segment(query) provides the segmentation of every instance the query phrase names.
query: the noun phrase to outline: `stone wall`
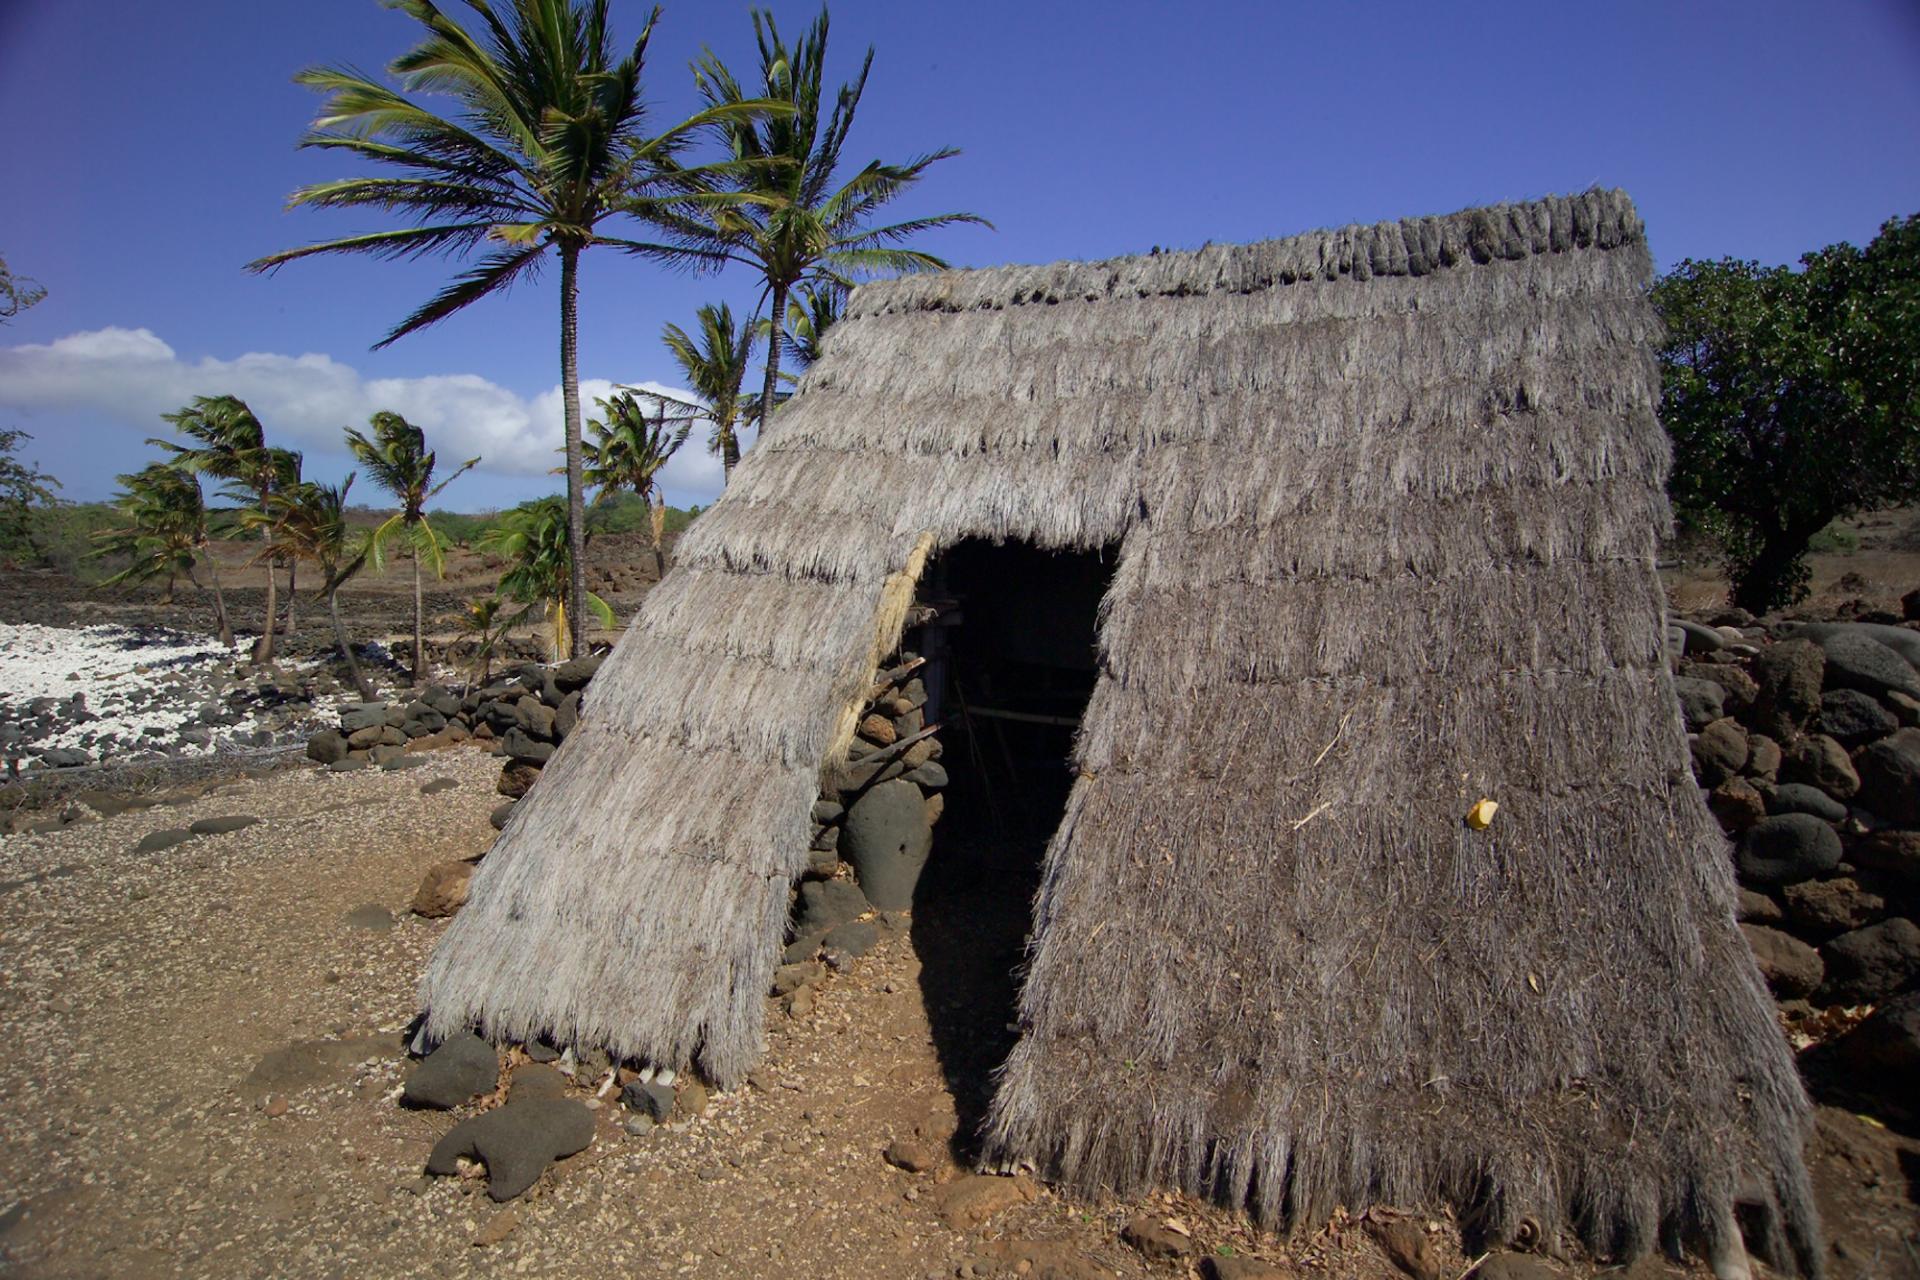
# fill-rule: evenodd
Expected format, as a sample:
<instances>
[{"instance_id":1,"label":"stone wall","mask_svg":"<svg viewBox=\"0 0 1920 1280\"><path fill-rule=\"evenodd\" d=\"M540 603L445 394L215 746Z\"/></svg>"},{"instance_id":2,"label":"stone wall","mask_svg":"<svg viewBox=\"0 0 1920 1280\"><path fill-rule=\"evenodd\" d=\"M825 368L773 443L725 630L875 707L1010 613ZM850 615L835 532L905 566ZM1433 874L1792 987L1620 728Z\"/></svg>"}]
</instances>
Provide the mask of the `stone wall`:
<instances>
[{"instance_id":1,"label":"stone wall","mask_svg":"<svg viewBox=\"0 0 1920 1280\"><path fill-rule=\"evenodd\" d=\"M1675 685L1687 722L1696 779L1733 844L1741 926L1782 1009L1783 1024L1799 1049L1820 1046L1868 1089L1890 1069L1920 1070L1920 859L1920 631L1894 620L1835 623L1762 622L1732 611L1704 622L1675 622L1671 639L1677 666Z\"/></svg>"}]
</instances>

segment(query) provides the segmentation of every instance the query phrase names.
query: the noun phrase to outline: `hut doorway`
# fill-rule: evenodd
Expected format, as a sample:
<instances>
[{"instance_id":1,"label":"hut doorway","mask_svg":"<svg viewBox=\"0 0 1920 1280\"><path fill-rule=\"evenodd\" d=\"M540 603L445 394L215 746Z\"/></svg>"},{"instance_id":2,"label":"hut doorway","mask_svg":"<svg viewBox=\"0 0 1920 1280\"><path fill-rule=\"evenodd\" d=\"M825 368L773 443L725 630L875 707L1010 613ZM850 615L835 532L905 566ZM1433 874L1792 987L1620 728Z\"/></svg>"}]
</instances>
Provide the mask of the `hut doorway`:
<instances>
[{"instance_id":1,"label":"hut doorway","mask_svg":"<svg viewBox=\"0 0 1920 1280\"><path fill-rule=\"evenodd\" d=\"M960 1120L955 1153L968 1160L991 1098L996 1073L1013 1046L1023 960L1046 846L1060 822L1074 780L1070 760L1074 739L1098 675L1097 618L1117 561L1117 548L1050 553L1028 544L968 540L939 555L921 578L910 645L926 658L927 723L939 723L948 784L928 863L914 896L913 943L921 964L922 993L936 1048Z\"/></svg>"}]
</instances>

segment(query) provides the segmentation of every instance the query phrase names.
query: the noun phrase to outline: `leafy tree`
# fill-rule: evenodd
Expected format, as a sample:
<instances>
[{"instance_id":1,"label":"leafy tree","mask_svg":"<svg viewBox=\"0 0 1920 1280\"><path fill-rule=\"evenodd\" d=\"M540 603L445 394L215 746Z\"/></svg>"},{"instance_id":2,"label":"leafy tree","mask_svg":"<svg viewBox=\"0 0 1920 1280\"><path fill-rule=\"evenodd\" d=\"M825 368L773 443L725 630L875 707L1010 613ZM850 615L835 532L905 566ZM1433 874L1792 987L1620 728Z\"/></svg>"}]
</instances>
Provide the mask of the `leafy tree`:
<instances>
[{"instance_id":1,"label":"leafy tree","mask_svg":"<svg viewBox=\"0 0 1920 1280\"><path fill-rule=\"evenodd\" d=\"M395 413L380 411L370 417L371 437L349 427L345 436L349 450L367 470L373 481L399 502L399 509L370 534L366 551L376 571L383 571L389 546L397 539L404 539L410 548L413 571L413 644L411 675L417 683L425 678L421 562L430 564L436 577L444 577L444 542L430 524L426 504L481 460L476 457L463 462L452 475L436 484L432 479L438 457L426 448L423 431Z\"/></svg>"},{"instance_id":2,"label":"leafy tree","mask_svg":"<svg viewBox=\"0 0 1920 1280\"><path fill-rule=\"evenodd\" d=\"M587 423L592 433L585 476L586 483L597 488L596 505L618 491L631 490L648 504L653 548L658 574L665 577L664 542L666 507L657 483L659 472L686 441L698 408L656 395L657 412L651 419L633 391L622 391L607 399L595 399L605 418ZM668 404L679 406L679 417L669 420Z\"/></svg>"},{"instance_id":3,"label":"leafy tree","mask_svg":"<svg viewBox=\"0 0 1920 1280\"><path fill-rule=\"evenodd\" d=\"M47 291L34 280L13 274L4 259L0 257L0 322L4 322L44 300Z\"/></svg>"},{"instance_id":4,"label":"leafy tree","mask_svg":"<svg viewBox=\"0 0 1920 1280\"><path fill-rule=\"evenodd\" d=\"M1802 257L1800 270L1741 261L1684 262L1656 284L1653 297L1666 323L1661 414L1675 446L1671 490L1677 507L1719 537L1727 560L1734 603L1758 614L1805 597L1809 572L1803 560L1812 538L1835 519L1920 495L1920 215L1888 221L1865 250L1843 242Z\"/></svg>"},{"instance_id":5,"label":"leafy tree","mask_svg":"<svg viewBox=\"0 0 1920 1280\"><path fill-rule=\"evenodd\" d=\"M14 455L21 441L32 437L19 429L0 429L0 562L17 561L33 556L40 550L35 525L35 509L55 506L59 500L52 490L60 488L59 482L30 463L19 460Z\"/></svg>"},{"instance_id":6,"label":"leafy tree","mask_svg":"<svg viewBox=\"0 0 1920 1280\"><path fill-rule=\"evenodd\" d=\"M663 341L683 372L690 388L706 403L705 414L713 425L707 448L721 458L726 481L741 458L737 430L747 419L742 402L742 387L751 362L754 329L750 324L736 326L730 307L725 302L702 306L697 314L699 333L697 341L674 323L664 326Z\"/></svg>"},{"instance_id":7,"label":"leafy tree","mask_svg":"<svg viewBox=\"0 0 1920 1280\"><path fill-rule=\"evenodd\" d=\"M306 480L269 494L264 512L249 511L242 515L243 524L264 530L269 542L258 558L280 558L292 563L305 562L315 565L323 578L319 593L326 602L337 647L363 700L373 701L377 693L361 667L346 632L337 604L338 589L367 563L370 538L354 531L347 518L346 497L356 476L350 473L339 487Z\"/></svg>"},{"instance_id":8,"label":"leafy tree","mask_svg":"<svg viewBox=\"0 0 1920 1280\"><path fill-rule=\"evenodd\" d=\"M128 565L98 584L108 586L166 577L165 603L172 603L177 579L184 576L197 587L196 565L203 553L206 557L221 644L230 649L235 640L219 579L217 563L210 550L211 539L208 513L199 479L191 473L164 463L152 463L139 472L118 476L122 489L111 505L124 523L95 533L95 556L126 556Z\"/></svg>"},{"instance_id":9,"label":"leafy tree","mask_svg":"<svg viewBox=\"0 0 1920 1280\"><path fill-rule=\"evenodd\" d=\"M507 512L480 538L480 548L507 561L498 585L499 594L524 606L509 619L509 626L531 616L537 609L550 625L554 660L584 651L583 637L575 632L568 604L571 582L576 580L568 532L566 502L557 496L538 499ZM615 626L612 610L602 598L591 592L585 594L586 606L606 629Z\"/></svg>"},{"instance_id":10,"label":"leafy tree","mask_svg":"<svg viewBox=\"0 0 1920 1280\"><path fill-rule=\"evenodd\" d=\"M196 397L186 408L162 416L190 441L186 444L151 437L149 441L172 454L172 465L193 474L203 474L224 481L222 496L264 512L271 493L298 482L301 456L295 452L266 445L262 425L244 401L230 395ZM277 610L277 579L268 567L263 631L252 652L252 661L260 663L272 661Z\"/></svg>"},{"instance_id":11,"label":"leafy tree","mask_svg":"<svg viewBox=\"0 0 1920 1280\"><path fill-rule=\"evenodd\" d=\"M670 200L679 208L737 201L738 195L698 191L709 170L680 165L680 156L700 129L755 116L778 106L741 100L717 104L650 137L640 81L658 7L624 57L616 49L608 23L608 0L515 0L510 7L467 0L479 22L476 36L428 0L387 0L425 28L425 41L390 64L404 91L397 92L348 69L314 68L295 79L330 96L301 145L340 151L382 167L391 176L347 178L294 191L289 203L328 208L368 208L408 214L415 225L314 244L259 259L250 268L260 272L315 253L358 253L393 259L488 250L478 263L401 322L376 347L444 319L483 297L505 291L534 272L552 248L560 260L560 348L572 565L583 572L585 536L577 343L578 263L584 250L601 245L681 265L712 255L703 247L663 245L606 235L600 225L618 213L639 214ZM450 116L438 116L406 95L410 92L447 94L454 102ZM576 614L585 595L584 577L570 583Z\"/></svg>"},{"instance_id":12,"label":"leafy tree","mask_svg":"<svg viewBox=\"0 0 1920 1280\"><path fill-rule=\"evenodd\" d=\"M768 318L785 317L790 294L805 281L845 286L853 275L945 268L943 260L904 245L921 232L958 223L989 224L973 213L938 214L880 226L871 225L872 215L916 183L930 165L959 153L946 147L900 165L872 161L836 187L844 149L875 54L870 46L857 79L842 86L828 107L822 87L830 25L825 7L796 46L785 43L769 11L752 10L759 55L757 96L790 106L785 114L733 112L713 126L740 165L720 176L747 200L682 210L663 203L654 217L683 243L749 266L762 278ZM733 73L709 50L695 66L701 91L715 111L755 100ZM783 342L769 341L760 405L776 404Z\"/></svg>"}]
</instances>

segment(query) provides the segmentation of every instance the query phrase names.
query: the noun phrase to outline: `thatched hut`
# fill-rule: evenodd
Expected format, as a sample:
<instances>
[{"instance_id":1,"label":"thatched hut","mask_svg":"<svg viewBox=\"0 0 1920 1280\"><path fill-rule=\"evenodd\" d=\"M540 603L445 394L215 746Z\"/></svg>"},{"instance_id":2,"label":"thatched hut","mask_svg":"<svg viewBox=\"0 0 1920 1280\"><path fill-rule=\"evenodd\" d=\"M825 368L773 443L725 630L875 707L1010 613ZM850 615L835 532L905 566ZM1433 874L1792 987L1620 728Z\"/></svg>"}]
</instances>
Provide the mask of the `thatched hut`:
<instances>
[{"instance_id":1,"label":"thatched hut","mask_svg":"<svg viewBox=\"0 0 1920 1280\"><path fill-rule=\"evenodd\" d=\"M1595 193L1147 258L935 274L860 288L823 359L701 520L596 679L585 715L501 836L422 982L429 1029L586 1041L735 1084L762 1053L764 1007L821 777L847 747L862 694L892 648L925 561L970 539L1119 553L1100 611L1098 679L1074 744L1076 779L1046 856L1014 1048L990 1114L990 1148L1079 1185L1179 1184L1247 1203L1262 1219L1314 1223L1340 1204L1454 1202L1494 1237L1567 1223L1614 1255L1687 1238L1736 1256L1735 1203L1751 1204L1812 1271L1816 1230L1800 1154L1806 1103L1764 987L1737 928L1727 847L1696 791L1668 674L1655 545L1668 520L1645 234L1624 193ZM1501 806L1484 831L1462 819L1484 797Z\"/></svg>"}]
</instances>

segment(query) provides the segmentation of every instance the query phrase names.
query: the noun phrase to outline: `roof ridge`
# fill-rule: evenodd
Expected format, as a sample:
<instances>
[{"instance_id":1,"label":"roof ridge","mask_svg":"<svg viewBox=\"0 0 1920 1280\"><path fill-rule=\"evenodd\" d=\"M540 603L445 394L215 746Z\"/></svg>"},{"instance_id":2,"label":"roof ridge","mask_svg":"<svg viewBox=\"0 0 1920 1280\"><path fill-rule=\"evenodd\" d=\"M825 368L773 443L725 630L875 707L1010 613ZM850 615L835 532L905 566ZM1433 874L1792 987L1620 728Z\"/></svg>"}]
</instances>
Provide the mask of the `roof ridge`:
<instances>
[{"instance_id":1,"label":"roof ridge","mask_svg":"<svg viewBox=\"0 0 1920 1280\"><path fill-rule=\"evenodd\" d=\"M1457 267L1588 248L1607 250L1644 243L1644 226L1630 197L1623 190L1594 188L1579 194L1469 208L1452 214L1349 225L1258 242L1086 261L1064 260L1049 264L957 269L869 283L858 288L848 303L847 319L915 311L957 311L1114 298L1202 296L1216 292L1249 293L1305 281L1425 275Z\"/></svg>"}]
</instances>

